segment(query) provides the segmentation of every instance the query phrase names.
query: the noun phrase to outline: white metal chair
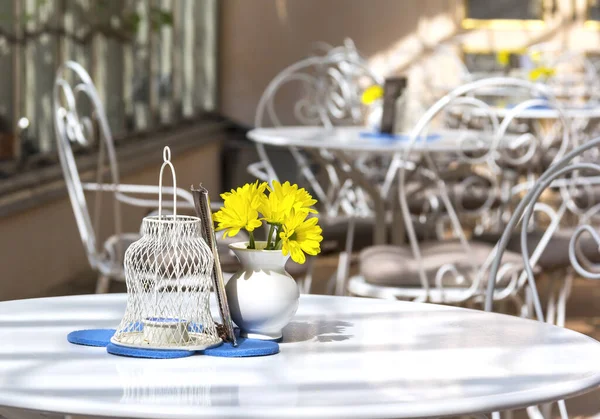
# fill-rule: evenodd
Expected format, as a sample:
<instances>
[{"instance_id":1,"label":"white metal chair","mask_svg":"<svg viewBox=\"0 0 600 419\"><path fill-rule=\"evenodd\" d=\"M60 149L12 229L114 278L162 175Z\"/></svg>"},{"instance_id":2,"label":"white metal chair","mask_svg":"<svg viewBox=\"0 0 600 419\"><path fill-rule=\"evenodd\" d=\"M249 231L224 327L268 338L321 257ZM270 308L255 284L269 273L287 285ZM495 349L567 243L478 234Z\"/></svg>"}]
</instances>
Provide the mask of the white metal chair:
<instances>
[{"instance_id":1,"label":"white metal chair","mask_svg":"<svg viewBox=\"0 0 600 419\"><path fill-rule=\"evenodd\" d=\"M577 175L582 172L591 173L596 176L600 173L600 165L589 161L584 153L598 148L600 144L600 136L577 147L568 153L544 172L518 205L498 243L498 254L501 255L509 244L511 233L521 221L520 241L523 258L528 254L528 226L538 201L542 193L549 188L557 188L562 189L563 199L557 211L562 217L568 208L573 208L573 198L569 190L571 186L582 185L582 179ZM589 207L586 211L579 213L578 225L573 231L569 242L568 253L570 262L575 271L581 276L592 279L600 279L600 266L597 260L593 261L590 256L600 256L600 238L594 226L598 227L598 212L600 208L600 200L595 198L595 204ZM532 293L533 313L538 320L543 321L553 316L545 315L537 291L534 274L529 264L525 264L525 271L528 285ZM564 311L572 280L572 276L567 276L561 289L558 299L558 320L550 319L550 321L564 327ZM492 309L494 288L492 284L488 284L485 307L487 311ZM551 235L557 232L559 226L548 226L547 232ZM495 260L491 268L490 275L497 271L499 264ZM591 240L588 244L584 243L585 232ZM583 185L587 185L584 180Z\"/></svg>"},{"instance_id":2,"label":"white metal chair","mask_svg":"<svg viewBox=\"0 0 600 419\"><path fill-rule=\"evenodd\" d=\"M122 232L121 204L143 207L153 209L158 207L158 200L133 196L132 194L158 196L159 189L157 185L138 185L124 184L120 182L118 162L112 135L102 103L91 78L82 66L72 61L67 61L58 69L54 87L54 103L55 131L60 162L70 200L83 245L90 265L99 274L96 289L97 294L108 292L111 280L124 281L123 260L124 253L128 245L139 238L139 233L126 233ZM78 148L98 147L98 157L95 173L87 173L81 177L77 167L73 144ZM104 243L98 243L98 231L103 194L107 194L111 197L113 205L111 215L114 225L112 233ZM183 208L193 208L193 197L188 191L179 188L175 190L171 188L163 188L163 192L176 195L183 201L179 205ZM90 110L89 116L80 114L83 106L78 107L79 99L84 99ZM86 192L94 194L94 214L90 212ZM107 173L109 178L109 183L103 183ZM93 178L93 182L82 181L82 179ZM163 204L168 206L168 199Z\"/></svg>"},{"instance_id":3,"label":"white metal chair","mask_svg":"<svg viewBox=\"0 0 600 419\"><path fill-rule=\"evenodd\" d=\"M580 180L577 174L583 172L597 176L600 172L600 165L589 161L586 155L589 151L597 150L600 145L600 136L575 148L546 170L523 198L516 209L498 243L496 256L490 268L490 279L496 276L500 268L500 260L510 241L512 231L521 223L520 235L522 256L529 294L533 308L531 315L539 321L553 323L559 326L564 326L566 305L573 279L572 275L563 278L558 294L550 299L544 312L532 267L529 260L528 247L528 226L542 193L549 188L563 188L567 185L577 184ZM598 220L597 215L600 208L600 203L595 203L579 218L579 225L575 228L569 241L568 256L573 268L578 275L591 279L600 279L600 234L598 234ZM488 280L485 303L485 311L492 311L494 301L498 292L493 281ZM563 401L559 401L558 406L561 418L569 418ZM572 197L567 196L556 213L564 213ZM534 406L527 409L531 417L541 417L538 407ZM552 225L547 228L548 238L558 230L556 225Z\"/></svg>"},{"instance_id":4,"label":"white metal chair","mask_svg":"<svg viewBox=\"0 0 600 419\"><path fill-rule=\"evenodd\" d=\"M456 154L451 156L436 156L429 152L422 153L420 160L415 161L413 150L415 143L426 138L427 130L434 118L451 107L468 105L484 111L489 109L489 105L474 97L466 96L480 88L485 89L496 86L524 89L534 95L543 95L549 105L560 108L546 88L520 79L508 78L491 78L470 83L456 89L433 105L420 120L411 133L409 143L403 152L394 157L381 193L386 196L397 172L399 179L400 206L409 240L410 249L399 246L388 246L381 249L382 255L372 264L380 270L385 266L395 264L396 284L380 284L375 280L360 276L349 279L348 289L351 294L383 298L399 298L455 304L471 301L481 301L486 277L495 254L494 245L475 242L468 239L462 222L466 215L479 217L489 212L495 190L499 188L493 176L488 179L491 186L484 203L469 214L457 211L456 199L441 175L443 164L454 164L456 160L468 163L476 174L485 168L487 173L497 175L500 170L498 163L501 159L514 159L507 153L521 150L517 161L524 163L536 153L537 141L529 134L507 137L507 129L512 120L506 118L500 123L492 112L483 112L490 118L487 126L492 142L485 144L471 134L465 136ZM450 227L440 232L452 234L455 240L450 242L419 242L415 231L414 218L410 210L408 188L409 172L412 179L420 174L421 179L429 179L434 186L432 194L436 203ZM522 263L517 253L510 253L493 280L502 285L503 292L498 298L512 298L519 304L518 285L522 283ZM539 255L536 249L530 260L535 264ZM569 131L564 130L563 141L569 143ZM412 272L412 278L408 278L405 272Z\"/></svg>"},{"instance_id":5,"label":"white metal chair","mask_svg":"<svg viewBox=\"0 0 600 419\"><path fill-rule=\"evenodd\" d=\"M278 116L275 104L275 98L282 88L290 83L295 82L301 86L303 96L295 102L293 113L296 122L302 125L322 126L325 130L337 125L362 124L363 110L360 98L362 90L369 84L382 84L383 81L371 72L363 59L359 56L351 43L347 42L345 46L331 49L326 55L304 59L288 67L281 72L270 82L260 99L255 118L255 127L262 127L266 125L281 126L282 122ZM354 187L352 177L348 175L349 165L337 163L336 158L325 149L311 154L301 151L294 147L288 148L296 163L302 180L319 201L321 224L327 232L327 224L338 225L341 217L347 226L346 241L341 253L337 273L337 282L343 281L347 274L354 236L354 217L371 213L368 208L368 199L362 190ZM249 165L248 172L260 179L270 183L279 178L272 164L266 147L261 144L255 144L261 161ZM325 169L323 173L318 173L313 169L316 164ZM310 291L310 280L304 282L304 292Z\"/></svg>"}]
</instances>

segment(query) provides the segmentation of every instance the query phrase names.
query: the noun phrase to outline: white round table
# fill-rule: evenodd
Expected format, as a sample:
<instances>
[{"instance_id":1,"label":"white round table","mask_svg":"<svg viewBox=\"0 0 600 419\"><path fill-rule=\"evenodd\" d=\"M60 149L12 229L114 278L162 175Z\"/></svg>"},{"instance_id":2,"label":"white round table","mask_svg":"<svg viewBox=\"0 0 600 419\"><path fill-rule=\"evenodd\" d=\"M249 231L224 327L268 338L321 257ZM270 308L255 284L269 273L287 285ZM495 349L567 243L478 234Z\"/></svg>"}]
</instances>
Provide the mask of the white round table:
<instances>
[{"instance_id":1,"label":"white round table","mask_svg":"<svg viewBox=\"0 0 600 419\"><path fill-rule=\"evenodd\" d=\"M391 158L394 154L404 151L410 143L410 136L406 134L395 137L389 136L380 136L365 127L356 126L325 128L321 126L288 126L284 127L256 128L248 132L247 136L253 141L262 145L288 148L292 147L314 151L326 149L330 155L327 159L321 156L330 165L344 168L344 172L355 186L366 192L371 198L374 223L373 238L375 244L382 244L386 242L386 206L390 201L387 196L382 196L387 181L390 185L396 172L391 165L383 168L383 173L379 173L384 180L370 178L361 168L357 167L356 161L368 155L377 155ZM442 159L454 158L451 153L475 151L486 152L494 140L491 134L474 130L432 130L426 136L419 138L410 149L418 156L427 151ZM498 148L518 147L518 135L506 134L497 144ZM403 223L398 211L392 211L396 216L393 225L399 225ZM399 244L403 239L403 234L394 232L393 241ZM358 155L359 159L354 159Z\"/></svg>"},{"instance_id":2,"label":"white round table","mask_svg":"<svg viewBox=\"0 0 600 419\"><path fill-rule=\"evenodd\" d=\"M255 142L271 146L322 149L351 152L365 152L373 154L388 154L404 151L410 142L408 134L397 136L379 136L365 127L354 126L327 128L316 126L289 126L285 127L256 128L247 133L248 138ZM440 153L479 150L489 147L493 140L491 135L480 131L470 130L434 130L425 137L426 141L417 140L411 149L415 152L431 151ZM498 145L503 146L518 136L508 135ZM475 138L479 141L467 141Z\"/></svg>"},{"instance_id":3,"label":"white round table","mask_svg":"<svg viewBox=\"0 0 600 419\"><path fill-rule=\"evenodd\" d=\"M563 115L568 119L576 119L587 120L600 118L600 106L582 106L580 107L565 107L563 110ZM559 111L554 108L549 108L531 107L518 112L518 118L525 119L534 119L538 120L549 119L558 119L560 115ZM510 107L493 106L489 109L497 116L503 118L507 116L514 109ZM487 111L482 108L474 108L469 108L469 111L476 116L485 116Z\"/></svg>"},{"instance_id":4,"label":"white round table","mask_svg":"<svg viewBox=\"0 0 600 419\"><path fill-rule=\"evenodd\" d=\"M204 356L167 360L125 358L107 354L105 349L72 345L66 341L66 334L75 329L116 327L124 311L126 295L112 294L0 302L0 406L61 413L118 417L181 418L217 417L298 418L334 417L361 418L407 418L458 415L516 408L556 400L584 392L600 384L600 343L576 332L521 318L437 305L344 297L302 296L297 314L285 331L280 353L274 356L251 358L220 358Z\"/></svg>"}]
</instances>

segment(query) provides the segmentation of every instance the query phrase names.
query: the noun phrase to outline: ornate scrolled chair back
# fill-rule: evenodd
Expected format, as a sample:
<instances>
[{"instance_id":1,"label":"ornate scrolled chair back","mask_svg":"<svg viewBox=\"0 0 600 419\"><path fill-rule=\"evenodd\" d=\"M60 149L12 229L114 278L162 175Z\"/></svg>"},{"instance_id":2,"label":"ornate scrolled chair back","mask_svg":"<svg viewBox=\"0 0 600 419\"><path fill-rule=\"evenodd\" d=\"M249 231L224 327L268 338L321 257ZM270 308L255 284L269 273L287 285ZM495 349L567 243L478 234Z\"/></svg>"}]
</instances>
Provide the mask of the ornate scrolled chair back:
<instances>
[{"instance_id":1,"label":"ornate scrolled chair back","mask_svg":"<svg viewBox=\"0 0 600 419\"><path fill-rule=\"evenodd\" d=\"M508 125L513 117L517 117L520 107L500 124L486 103L474 97L470 97L477 89L498 86L525 89L533 96L540 95L545 97L547 101L560 109L550 92L541 85L531 83L520 79L499 77L479 80L459 87L441 99L426 112L411 132L407 147L394 156L381 192L386 197L395 175L399 174L399 190L400 206L413 255L417 263L421 284L428 294L430 283L422 263L421 253L409 207L407 189L407 171L426 171L434 178L439 202L448 218L453 236L457 238L466 255L473 253L449 190L439 171L439 158L433 159L430 151L426 149L421 158L422 165L413 165L405 163L414 159L414 146L419 141L425 141L428 129L434 119L444 111L455 105L469 105L469 110L478 109L477 114L489 118L490 122L486 124L490 141L483 143L481 138L472 132L465 134L458 133L459 149L459 159L475 168L486 167L493 174L498 172L498 164L503 155L503 150L525 146L525 156L529 155L530 144L520 136L513 136L509 139L505 138ZM474 280L469 285L466 297L476 292L480 287L483 273L489 269L493 258L492 253L482 265L470 260ZM435 283L442 287L440 277L451 273L459 279L461 275L457 268L450 266L445 266L442 273L438 272ZM517 282L516 274L505 268L499 271L502 275L509 275L510 286L515 286ZM487 211L491 202L490 196L479 210ZM497 186L490 176L491 187L488 193L493 194ZM565 130L565 143L569 142L569 131ZM495 282L499 277L494 277Z\"/></svg>"},{"instance_id":2,"label":"ornate scrolled chair back","mask_svg":"<svg viewBox=\"0 0 600 419\"><path fill-rule=\"evenodd\" d=\"M550 187L563 187L572 182L577 183L579 177L573 177L569 175L582 171L596 176L600 175L600 165L582 159L588 151L596 149L600 146L600 136L581 145L569 152L560 160L548 168L541 176L520 202L508 224L498 244L498 253L490 271L490 277L498 271L499 260L506 248L512 232L520 221L521 223L521 230L520 234L522 255L525 261L525 269L528 284L532 292L535 314L538 320L543 321L545 317L535 282L532 266L527 261L528 250L527 245L527 228L538 200L543 192ZM593 263L581 250L580 242L586 233L592 239L596 249L600 254L600 236L596 230L591 224L600 209L600 204L597 203L579 217L579 225L574 231L569 242L569 258L572 266L579 275L592 279L600 279L600 267L597 263ZM485 309L491 312L494 296L494 283L490 282L487 289ZM564 211L569 203L569 198L562 202L560 210ZM546 231L552 234L556 231L556 225Z\"/></svg>"},{"instance_id":3,"label":"ornate scrolled chair back","mask_svg":"<svg viewBox=\"0 0 600 419\"><path fill-rule=\"evenodd\" d=\"M275 97L282 87L292 82L298 82L302 88L302 96L296 103L293 116L297 122L303 125L321 125L329 127L343 123L357 123L361 116L360 112L360 93L365 86L361 82L366 78L373 84L382 84L383 80L375 75L368 67L363 59L344 49L340 50L336 48L326 55L321 57L310 57L291 65L279 73L269 84L260 98L255 119L255 127L262 127L269 124L276 126L283 125L275 110L274 103Z\"/></svg>"},{"instance_id":4,"label":"ornate scrolled chair back","mask_svg":"<svg viewBox=\"0 0 600 419\"><path fill-rule=\"evenodd\" d=\"M285 123L276 112L275 99L283 88L293 83L299 84L302 97L296 101L293 110L294 125L308 125L321 126L327 129L336 125L355 124L359 122L363 112L360 96L365 78L372 84L380 84L384 82L370 71L365 61L347 47L338 47L329 51L326 55L308 58L291 65L279 73L268 85L259 101L255 119L255 127L262 127L266 125L281 126ZM294 147L288 148L303 175L321 203L335 208L339 189L345 189L332 167L327 168L328 181L334 185L337 193L326 192L324 187L320 184L307 156ZM259 179L270 182L278 178L264 146L260 144L256 144L260 162L250 165L247 170Z\"/></svg>"},{"instance_id":5,"label":"ornate scrolled chair back","mask_svg":"<svg viewBox=\"0 0 600 419\"><path fill-rule=\"evenodd\" d=\"M83 244L90 264L95 267L100 259L96 233L99 222L100 191L96 192L94 220L92 220L84 192L84 187L76 164L73 145L83 149L98 145L98 163L96 173L96 182L100 183L105 171L105 160L107 160L110 179L113 184L119 185L119 175L112 135L104 109L92 80L84 68L76 62L67 61L58 69L54 87L54 123L59 157L72 207ZM115 195L114 204L114 219L116 232L121 232L121 221L119 205ZM83 98L90 110L90 115L81 115L83 106L77 106Z\"/></svg>"}]
</instances>

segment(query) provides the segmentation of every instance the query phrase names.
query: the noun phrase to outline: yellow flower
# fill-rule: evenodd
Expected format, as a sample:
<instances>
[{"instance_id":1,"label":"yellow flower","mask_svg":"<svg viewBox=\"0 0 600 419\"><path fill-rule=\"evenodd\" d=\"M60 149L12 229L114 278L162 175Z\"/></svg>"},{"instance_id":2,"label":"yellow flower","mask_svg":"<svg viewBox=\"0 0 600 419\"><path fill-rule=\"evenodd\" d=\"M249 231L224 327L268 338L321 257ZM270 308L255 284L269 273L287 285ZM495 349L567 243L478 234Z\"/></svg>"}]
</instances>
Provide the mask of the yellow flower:
<instances>
[{"instance_id":1,"label":"yellow flower","mask_svg":"<svg viewBox=\"0 0 600 419\"><path fill-rule=\"evenodd\" d=\"M224 201L223 207L213 215L214 221L218 223L216 231L226 230L223 237L232 237L238 234L241 228L251 232L263 224L258 218L258 208L260 204L260 196L264 196L264 192L266 188L266 183L259 184L258 181L252 184L248 184L220 195Z\"/></svg>"},{"instance_id":2,"label":"yellow flower","mask_svg":"<svg viewBox=\"0 0 600 419\"><path fill-rule=\"evenodd\" d=\"M289 195L279 198L272 190L268 197L264 195L261 199L261 203L259 207L259 210L262 215L264 220L268 223L277 225L282 224L287 216L291 213L294 202L294 195Z\"/></svg>"},{"instance_id":3,"label":"yellow flower","mask_svg":"<svg viewBox=\"0 0 600 419\"><path fill-rule=\"evenodd\" d=\"M518 48L520 49L504 50L499 50L496 55L496 59L499 64L504 67L508 66L510 64L510 60L512 55L522 55L527 54L527 50L523 48Z\"/></svg>"},{"instance_id":4,"label":"yellow flower","mask_svg":"<svg viewBox=\"0 0 600 419\"><path fill-rule=\"evenodd\" d=\"M540 51L531 51L530 50L529 55L531 59L534 63L538 63L541 62L542 58L542 52Z\"/></svg>"},{"instance_id":5,"label":"yellow flower","mask_svg":"<svg viewBox=\"0 0 600 419\"><path fill-rule=\"evenodd\" d=\"M378 85L373 85L375 86L371 86L364 91L361 98L362 103L368 105L383 97L384 91L382 87Z\"/></svg>"},{"instance_id":6,"label":"yellow flower","mask_svg":"<svg viewBox=\"0 0 600 419\"><path fill-rule=\"evenodd\" d=\"M238 187L237 189L233 189L229 192L226 192L220 195L223 200L226 201L228 197L234 194L238 194L243 195L248 199L248 201L253 208L257 209L260 203L261 196L264 196L264 192L267 187L267 183L265 182L259 184L257 180L256 182L247 184L242 187Z\"/></svg>"},{"instance_id":7,"label":"yellow flower","mask_svg":"<svg viewBox=\"0 0 600 419\"><path fill-rule=\"evenodd\" d=\"M508 50L499 50L496 57L498 63L504 67L508 66L510 59L511 52Z\"/></svg>"},{"instance_id":8,"label":"yellow flower","mask_svg":"<svg viewBox=\"0 0 600 419\"><path fill-rule=\"evenodd\" d=\"M553 76L555 73L555 69L546 67L537 67L539 68L532 69L529 73L529 78L531 81L535 81L541 78L546 79Z\"/></svg>"},{"instance_id":9,"label":"yellow flower","mask_svg":"<svg viewBox=\"0 0 600 419\"><path fill-rule=\"evenodd\" d=\"M278 225L282 224L292 211L305 214L310 213L317 213L317 211L310 208L318 202L303 188L299 188L297 184L291 185L289 180L282 184L277 181L273 181L273 187L268 187L269 193L268 197L263 194L260 198L259 212L263 215L263 219L268 223Z\"/></svg>"},{"instance_id":10,"label":"yellow flower","mask_svg":"<svg viewBox=\"0 0 600 419\"><path fill-rule=\"evenodd\" d=\"M318 221L316 217L307 218L308 213L297 212L293 212L286 219L283 225L283 231L279 234L282 241L282 252L284 256L290 254L293 261L302 264L306 261L305 253L309 255L317 255L320 251L320 242L323 240L321 227L317 225Z\"/></svg>"}]
</instances>

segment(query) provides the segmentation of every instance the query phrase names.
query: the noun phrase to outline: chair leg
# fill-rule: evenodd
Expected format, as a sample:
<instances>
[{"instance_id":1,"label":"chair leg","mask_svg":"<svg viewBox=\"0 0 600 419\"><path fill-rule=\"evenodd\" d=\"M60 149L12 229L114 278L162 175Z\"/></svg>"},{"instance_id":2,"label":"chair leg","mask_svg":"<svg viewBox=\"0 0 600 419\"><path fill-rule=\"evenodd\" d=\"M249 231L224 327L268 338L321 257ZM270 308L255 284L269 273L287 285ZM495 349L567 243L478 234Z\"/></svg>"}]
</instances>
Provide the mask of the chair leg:
<instances>
[{"instance_id":1,"label":"chair leg","mask_svg":"<svg viewBox=\"0 0 600 419\"><path fill-rule=\"evenodd\" d=\"M550 275L549 296L547 305L546 322L552 324L556 324L556 306L555 289L555 285L556 279L554 275Z\"/></svg>"},{"instance_id":2,"label":"chair leg","mask_svg":"<svg viewBox=\"0 0 600 419\"><path fill-rule=\"evenodd\" d=\"M349 273L352 254L355 225L355 219L351 218L349 221L346 239L346 243L344 252L340 253L338 267L335 290L335 295L345 295L346 289L346 283Z\"/></svg>"},{"instance_id":3,"label":"chair leg","mask_svg":"<svg viewBox=\"0 0 600 419\"><path fill-rule=\"evenodd\" d=\"M526 410L527 414L530 419L544 419L544 417L537 406L531 406L526 408Z\"/></svg>"},{"instance_id":4,"label":"chair leg","mask_svg":"<svg viewBox=\"0 0 600 419\"><path fill-rule=\"evenodd\" d=\"M561 400L557 402L560 414L561 419L567 419L569 418L565 403L565 401L563 400Z\"/></svg>"},{"instance_id":5,"label":"chair leg","mask_svg":"<svg viewBox=\"0 0 600 419\"><path fill-rule=\"evenodd\" d=\"M308 258L307 263L307 271L301 283L300 292L303 294L310 294L310 293L312 282L314 266L314 258Z\"/></svg>"},{"instance_id":6,"label":"chair leg","mask_svg":"<svg viewBox=\"0 0 600 419\"><path fill-rule=\"evenodd\" d=\"M560 289L557 301L557 306L556 325L560 327L564 327L566 315L566 304L571 292L574 274L571 270L567 275Z\"/></svg>"},{"instance_id":7,"label":"chair leg","mask_svg":"<svg viewBox=\"0 0 600 419\"><path fill-rule=\"evenodd\" d=\"M339 253L338 263L338 267L336 271L336 274L334 290L334 295L340 296L344 294L345 283L345 279L347 275L347 268L346 268L349 264L350 256L346 251Z\"/></svg>"},{"instance_id":8,"label":"chair leg","mask_svg":"<svg viewBox=\"0 0 600 419\"><path fill-rule=\"evenodd\" d=\"M96 294L102 294L107 293L109 292L110 284L110 279L108 276L104 275L100 275L98 278L96 286Z\"/></svg>"}]
</instances>

